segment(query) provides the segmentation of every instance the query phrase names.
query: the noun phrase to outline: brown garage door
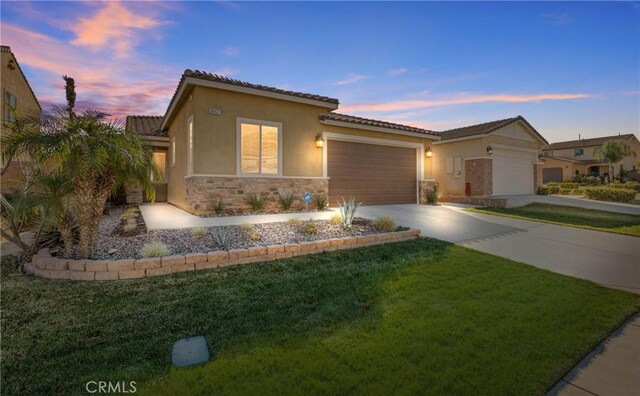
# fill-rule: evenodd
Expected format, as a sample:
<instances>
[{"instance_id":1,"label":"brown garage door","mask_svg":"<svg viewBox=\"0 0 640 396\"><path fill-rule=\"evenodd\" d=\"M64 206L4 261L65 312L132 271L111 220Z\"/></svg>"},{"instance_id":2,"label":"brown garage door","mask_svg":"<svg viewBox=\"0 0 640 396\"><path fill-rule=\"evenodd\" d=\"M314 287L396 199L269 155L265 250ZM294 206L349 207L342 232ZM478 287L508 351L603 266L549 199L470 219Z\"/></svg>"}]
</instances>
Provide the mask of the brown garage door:
<instances>
[{"instance_id":1,"label":"brown garage door","mask_svg":"<svg viewBox=\"0 0 640 396\"><path fill-rule=\"evenodd\" d=\"M416 149L331 140L327 142L329 187L330 205L335 206L342 197L348 199L353 195L358 203L370 204L416 203Z\"/></svg>"},{"instance_id":2,"label":"brown garage door","mask_svg":"<svg viewBox=\"0 0 640 396\"><path fill-rule=\"evenodd\" d=\"M562 182L563 180L563 169L559 167L557 168L549 168L543 169L543 183L556 182Z\"/></svg>"}]
</instances>

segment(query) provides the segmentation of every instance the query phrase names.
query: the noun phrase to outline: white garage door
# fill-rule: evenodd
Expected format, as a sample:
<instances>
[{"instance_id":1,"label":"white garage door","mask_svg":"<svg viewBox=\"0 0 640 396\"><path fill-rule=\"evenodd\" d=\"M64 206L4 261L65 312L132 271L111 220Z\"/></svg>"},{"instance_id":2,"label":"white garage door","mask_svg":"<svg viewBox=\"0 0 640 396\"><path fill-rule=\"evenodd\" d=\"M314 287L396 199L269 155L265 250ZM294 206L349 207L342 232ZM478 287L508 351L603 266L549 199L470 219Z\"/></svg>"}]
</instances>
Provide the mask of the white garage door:
<instances>
[{"instance_id":1,"label":"white garage door","mask_svg":"<svg viewBox=\"0 0 640 396\"><path fill-rule=\"evenodd\" d=\"M514 152L494 153L493 159L493 195L520 195L533 194L534 183L533 178L533 160L529 154Z\"/></svg>"}]
</instances>

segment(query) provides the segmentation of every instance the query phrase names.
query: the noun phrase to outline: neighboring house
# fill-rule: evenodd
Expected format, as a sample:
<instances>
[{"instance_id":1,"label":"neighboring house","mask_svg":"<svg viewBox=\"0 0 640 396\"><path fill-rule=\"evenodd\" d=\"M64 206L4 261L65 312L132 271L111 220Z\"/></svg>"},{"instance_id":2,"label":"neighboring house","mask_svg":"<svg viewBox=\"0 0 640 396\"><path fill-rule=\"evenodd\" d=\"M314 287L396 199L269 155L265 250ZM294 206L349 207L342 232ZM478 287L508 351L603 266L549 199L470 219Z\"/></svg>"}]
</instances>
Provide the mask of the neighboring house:
<instances>
[{"instance_id":1,"label":"neighboring house","mask_svg":"<svg viewBox=\"0 0 640 396\"><path fill-rule=\"evenodd\" d=\"M11 130L11 125L15 120L16 115L25 115L33 111L37 116L41 111L41 107L36 97L18 63L17 59L8 46L0 46L1 69L0 74L0 89L2 96L2 121L0 125L0 135L4 138ZM28 164L28 158L15 158L9 163L5 163L5 159L2 157L2 167L1 188L3 192L13 189L19 188L22 184L23 174L21 167Z\"/></svg>"},{"instance_id":2,"label":"neighboring house","mask_svg":"<svg viewBox=\"0 0 640 396\"><path fill-rule=\"evenodd\" d=\"M474 126L439 132L399 124L335 113L339 106L337 99L248 83L199 71L185 70L164 117L130 117L128 124L132 130L151 139L155 136L168 139L166 178L168 184L167 201L191 212L209 211L213 200L223 198L231 211L249 209L247 198L252 193L271 196L271 205L277 206L278 191L289 190L297 194L327 194L331 205L336 205L338 200L352 196L365 204L392 204L425 202L425 193L437 185L447 199L513 194L532 194L541 182L541 169L538 162L541 150L547 146L546 140L521 116ZM134 122L145 122L154 121L153 127L138 127ZM164 146L156 145L159 153Z\"/></svg>"},{"instance_id":3,"label":"neighboring house","mask_svg":"<svg viewBox=\"0 0 640 396\"><path fill-rule=\"evenodd\" d=\"M170 140L166 131L161 129L163 116L132 115L126 117L126 129L131 131L141 136L147 143L153 147L153 159L159 170L160 176L159 180L154 180L154 175L149 176L154 183L156 192L156 202L163 202L167 201L167 164L169 144ZM127 186L127 201L130 203L143 202L146 198L139 186Z\"/></svg>"},{"instance_id":4,"label":"neighboring house","mask_svg":"<svg viewBox=\"0 0 640 396\"><path fill-rule=\"evenodd\" d=\"M634 134L619 134L610 136L559 142L550 144L548 148L544 150L543 181L545 183L556 181L558 182L570 180L573 175L583 175L604 177L609 175L610 170L607 161L597 161L594 156L594 150L610 140L620 142L630 147L632 153L614 166L614 177L618 177L620 163L625 170L633 170L640 154L640 142Z\"/></svg>"}]
</instances>

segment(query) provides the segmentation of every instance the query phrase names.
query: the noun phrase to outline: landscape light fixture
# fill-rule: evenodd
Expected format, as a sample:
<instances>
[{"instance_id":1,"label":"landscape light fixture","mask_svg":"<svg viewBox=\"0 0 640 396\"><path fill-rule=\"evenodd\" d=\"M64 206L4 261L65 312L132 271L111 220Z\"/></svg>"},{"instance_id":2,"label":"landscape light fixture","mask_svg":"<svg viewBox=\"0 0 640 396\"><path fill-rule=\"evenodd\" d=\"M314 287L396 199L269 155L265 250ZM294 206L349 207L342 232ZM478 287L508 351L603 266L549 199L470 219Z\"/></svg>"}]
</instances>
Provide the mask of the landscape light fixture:
<instances>
[{"instance_id":1,"label":"landscape light fixture","mask_svg":"<svg viewBox=\"0 0 640 396\"><path fill-rule=\"evenodd\" d=\"M493 151L493 148L490 144L489 146L487 146L486 150L488 154L488 155L492 155Z\"/></svg>"}]
</instances>

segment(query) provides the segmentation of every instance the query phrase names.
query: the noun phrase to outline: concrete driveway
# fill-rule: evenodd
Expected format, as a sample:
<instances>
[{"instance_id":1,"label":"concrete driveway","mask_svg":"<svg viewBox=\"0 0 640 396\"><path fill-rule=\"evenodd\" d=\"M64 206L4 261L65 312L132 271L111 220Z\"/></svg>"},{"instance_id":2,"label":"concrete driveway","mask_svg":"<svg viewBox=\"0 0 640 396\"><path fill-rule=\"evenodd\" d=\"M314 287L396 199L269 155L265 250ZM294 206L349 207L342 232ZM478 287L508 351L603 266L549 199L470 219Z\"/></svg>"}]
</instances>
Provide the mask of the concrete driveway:
<instances>
[{"instance_id":1,"label":"concrete driveway","mask_svg":"<svg viewBox=\"0 0 640 396\"><path fill-rule=\"evenodd\" d=\"M640 238L615 234L554 225L510 218L467 212L464 205L427 206L423 205L387 205L383 206L364 206L358 209L358 216L374 219L379 215L386 214L393 216L399 224L412 227L420 228L423 236L435 238L553 271L559 273L589 280L607 286L640 293Z\"/></svg>"}]
</instances>

